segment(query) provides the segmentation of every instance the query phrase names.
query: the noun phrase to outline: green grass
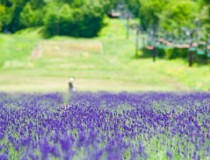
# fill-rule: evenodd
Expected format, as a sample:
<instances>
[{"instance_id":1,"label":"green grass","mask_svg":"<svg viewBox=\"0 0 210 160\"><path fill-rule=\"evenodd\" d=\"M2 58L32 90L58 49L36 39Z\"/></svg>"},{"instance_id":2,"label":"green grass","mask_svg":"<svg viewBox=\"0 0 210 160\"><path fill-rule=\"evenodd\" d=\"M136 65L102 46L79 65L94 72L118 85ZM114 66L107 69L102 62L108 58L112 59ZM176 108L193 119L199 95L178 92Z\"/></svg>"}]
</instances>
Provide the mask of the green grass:
<instances>
[{"instance_id":1,"label":"green grass","mask_svg":"<svg viewBox=\"0 0 210 160\"><path fill-rule=\"evenodd\" d=\"M186 60L179 59L175 60L170 60L158 59L156 63L152 63L152 58L145 59L139 58L135 58L135 33L130 32L130 39L126 40L126 31L123 23L119 20L113 20L107 19L107 26L100 32L99 36L91 39L64 37L57 36L45 41L68 41L69 43L82 44L90 43L96 41L101 43L103 47L103 53L94 53L90 51L80 51L73 54L67 57L59 56L43 56L38 59L30 59L32 51L36 45L42 43L43 39L39 35L41 29L28 29L20 32L14 35L0 35L0 91L39 91L43 92L54 91L66 91L68 78L72 76L76 77L75 86L78 90L83 90L96 91L100 90L115 91L178 91L206 91L210 89L210 65L199 66L195 64L192 68L189 68ZM64 48L60 48L59 53L64 52ZM53 46L48 46L52 52L53 50Z\"/></svg>"},{"instance_id":2,"label":"green grass","mask_svg":"<svg viewBox=\"0 0 210 160\"><path fill-rule=\"evenodd\" d=\"M39 39L37 36L30 36L26 34L25 35L21 35L17 34L18 35L14 35L6 34L8 35L2 34L0 34L0 65L1 67L5 65L6 65L12 61L14 61L17 63L23 63L20 61L26 61L29 56L31 53L31 52L37 43L38 43ZM16 62L19 61L21 62Z\"/></svg>"}]
</instances>

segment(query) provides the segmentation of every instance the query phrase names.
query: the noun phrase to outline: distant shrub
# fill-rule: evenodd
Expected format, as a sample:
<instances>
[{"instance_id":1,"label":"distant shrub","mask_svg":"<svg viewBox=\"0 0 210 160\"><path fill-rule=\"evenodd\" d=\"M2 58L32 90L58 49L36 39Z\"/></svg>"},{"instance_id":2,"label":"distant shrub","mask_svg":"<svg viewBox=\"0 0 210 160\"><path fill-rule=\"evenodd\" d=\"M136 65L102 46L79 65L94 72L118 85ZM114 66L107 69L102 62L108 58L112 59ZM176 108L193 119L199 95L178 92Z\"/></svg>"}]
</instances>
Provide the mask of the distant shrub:
<instances>
[{"instance_id":1,"label":"distant shrub","mask_svg":"<svg viewBox=\"0 0 210 160\"><path fill-rule=\"evenodd\" d=\"M67 4L63 4L58 11L59 12L54 12L55 7L54 5L54 9L49 9L48 10L44 20L44 32L45 36L62 35L66 35L78 37L92 37L97 35L97 34L103 26L103 23L104 13L100 5L96 5L88 6L90 5L85 5L79 8L74 8Z\"/></svg>"},{"instance_id":2,"label":"distant shrub","mask_svg":"<svg viewBox=\"0 0 210 160\"><path fill-rule=\"evenodd\" d=\"M157 56L160 58L170 59L181 58L187 58L188 54L188 49L184 48L163 48L165 49L156 48ZM145 48L143 49L144 57L149 57L151 56L153 51L149 50Z\"/></svg>"},{"instance_id":3,"label":"distant shrub","mask_svg":"<svg viewBox=\"0 0 210 160\"><path fill-rule=\"evenodd\" d=\"M157 57L167 59L173 59L180 58L187 59L189 54L189 49L187 48L163 48L165 49L156 48L157 56ZM197 55L195 50L193 53L193 58L194 62L203 63L208 63L209 59L206 54L202 55ZM147 58L152 57L153 53L153 51L151 50L146 49L148 48L143 48L143 54L145 58Z\"/></svg>"}]
</instances>

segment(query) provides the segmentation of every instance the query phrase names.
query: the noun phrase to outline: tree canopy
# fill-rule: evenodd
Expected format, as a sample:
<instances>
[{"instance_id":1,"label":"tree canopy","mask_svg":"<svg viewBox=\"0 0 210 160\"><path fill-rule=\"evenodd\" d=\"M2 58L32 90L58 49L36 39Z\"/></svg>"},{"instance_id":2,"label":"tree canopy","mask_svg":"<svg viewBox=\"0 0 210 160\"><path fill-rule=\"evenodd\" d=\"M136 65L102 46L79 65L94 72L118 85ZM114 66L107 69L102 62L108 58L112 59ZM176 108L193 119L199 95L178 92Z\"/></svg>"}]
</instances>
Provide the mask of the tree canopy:
<instances>
[{"instance_id":1,"label":"tree canopy","mask_svg":"<svg viewBox=\"0 0 210 160\"><path fill-rule=\"evenodd\" d=\"M205 28L208 33L210 29L210 0L138 0L0 0L0 31L8 30L11 32L15 32L21 29L29 27L35 27L42 26L44 35L48 36L59 35L67 35L79 37L89 37L96 36L97 34L104 25L103 20L106 14L115 6L119 3L124 3L131 12L139 19L140 23L145 30L154 28L169 31L186 27L189 28L194 28L199 26Z\"/></svg>"},{"instance_id":2,"label":"tree canopy","mask_svg":"<svg viewBox=\"0 0 210 160\"><path fill-rule=\"evenodd\" d=\"M169 32L170 31L182 28L188 28L190 29L198 27L202 27L208 31L206 32L210 32L210 0L116 0L116 3L125 3L129 9L140 20L140 23L145 30L150 29L161 29Z\"/></svg>"},{"instance_id":3,"label":"tree canopy","mask_svg":"<svg viewBox=\"0 0 210 160\"><path fill-rule=\"evenodd\" d=\"M31 27L43 26L44 30L44 34L47 36L60 35L67 35L76 36L89 37L96 36L97 34L103 26L103 22L104 16L110 9L113 3L112 0L105 0L107 1L100 0L94 1L96 0L35 0L0 0L0 30L8 29L11 32L15 32L19 30L24 28Z\"/></svg>"}]
</instances>

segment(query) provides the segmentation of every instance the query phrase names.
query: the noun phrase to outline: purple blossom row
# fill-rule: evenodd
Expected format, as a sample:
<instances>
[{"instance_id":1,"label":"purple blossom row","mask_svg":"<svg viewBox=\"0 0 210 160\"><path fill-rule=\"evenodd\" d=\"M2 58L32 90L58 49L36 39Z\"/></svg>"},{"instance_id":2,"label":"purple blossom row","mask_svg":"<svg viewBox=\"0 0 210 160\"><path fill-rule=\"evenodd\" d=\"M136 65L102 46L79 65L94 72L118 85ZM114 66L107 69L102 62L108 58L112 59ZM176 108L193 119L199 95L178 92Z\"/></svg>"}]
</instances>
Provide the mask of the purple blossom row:
<instances>
[{"instance_id":1,"label":"purple blossom row","mask_svg":"<svg viewBox=\"0 0 210 160\"><path fill-rule=\"evenodd\" d=\"M66 160L75 159L87 159L94 160L105 159L109 160L138 159L193 159L197 160L202 159L208 159L210 155L210 93L117 93L86 93L76 93L69 95L62 93L38 94L14 94L0 93L0 160L15 159L19 159L26 160L30 159L35 160L62 159Z\"/></svg>"}]
</instances>

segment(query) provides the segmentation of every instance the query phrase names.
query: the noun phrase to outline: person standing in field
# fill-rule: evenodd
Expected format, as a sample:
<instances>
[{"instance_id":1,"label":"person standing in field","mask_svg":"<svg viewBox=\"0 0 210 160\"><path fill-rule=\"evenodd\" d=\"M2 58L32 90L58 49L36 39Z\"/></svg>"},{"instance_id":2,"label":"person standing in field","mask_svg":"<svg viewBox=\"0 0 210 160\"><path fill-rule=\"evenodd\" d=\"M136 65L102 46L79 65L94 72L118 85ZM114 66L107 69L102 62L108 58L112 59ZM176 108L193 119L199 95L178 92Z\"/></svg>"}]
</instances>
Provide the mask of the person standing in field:
<instances>
[{"instance_id":1,"label":"person standing in field","mask_svg":"<svg viewBox=\"0 0 210 160\"><path fill-rule=\"evenodd\" d=\"M75 78L73 77L72 76L69 80L68 84L69 86L69 92L71 93L75 92L74 84L73 83Z\"/></svg>"}]
</instances>

